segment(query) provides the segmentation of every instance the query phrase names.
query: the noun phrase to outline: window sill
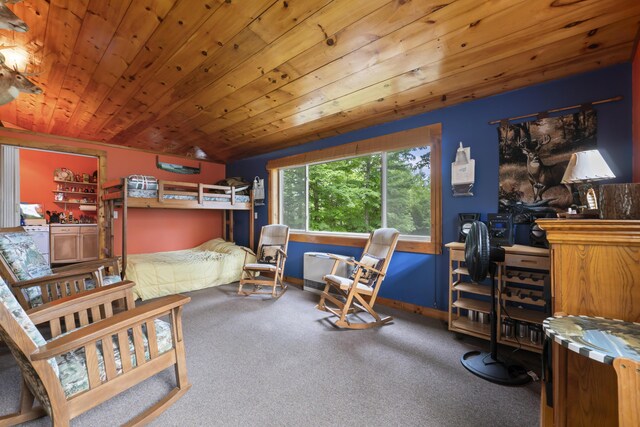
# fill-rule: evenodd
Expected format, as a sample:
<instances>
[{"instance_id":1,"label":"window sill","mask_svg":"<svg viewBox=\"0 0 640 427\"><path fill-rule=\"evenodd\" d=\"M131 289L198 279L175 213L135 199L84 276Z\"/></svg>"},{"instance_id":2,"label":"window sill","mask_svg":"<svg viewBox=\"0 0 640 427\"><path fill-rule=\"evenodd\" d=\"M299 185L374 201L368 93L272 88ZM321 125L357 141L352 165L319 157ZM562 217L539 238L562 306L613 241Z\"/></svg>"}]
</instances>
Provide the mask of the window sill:
<instances>
[{"instance_id":1,"label":"window sill","mask_svg":"<svg viewBox=\"0 0 640 427\"><path fill-rule=\"evenodd\" d=\"M315 233L308 233L296 231L290 231L290 241L299 242L342 246L359 247L364 247L369 236L347 236L338 234L334 235ZM395 250L402 252L407 252L429 254L441 254L441 245L435 242L414 240L404 240L400 239Z\"/></svg>"}]
</instances>

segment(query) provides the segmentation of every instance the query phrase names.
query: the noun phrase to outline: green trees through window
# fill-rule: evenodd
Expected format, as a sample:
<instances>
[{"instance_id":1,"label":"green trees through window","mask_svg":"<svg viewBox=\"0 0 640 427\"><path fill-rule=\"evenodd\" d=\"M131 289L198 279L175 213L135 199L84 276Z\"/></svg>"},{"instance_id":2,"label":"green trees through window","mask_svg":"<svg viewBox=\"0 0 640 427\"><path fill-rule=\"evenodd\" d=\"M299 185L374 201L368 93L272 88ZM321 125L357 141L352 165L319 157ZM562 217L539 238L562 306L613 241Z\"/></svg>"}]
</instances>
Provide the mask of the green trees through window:
<instances>
[{"instance_id":1,"label":"green trees through window","mask_svg":"<svg viewBox=\"0 0 640 427\"><path fill-rule=\"evenodd\" d=\"M404 150L390 151L284 169L280 169L282 222L297 230L312 231L363 233L385 226L398 228L403 235L430 236L431 228L431 208L430 146L423 146Z\"/></svg>"}]
</instances>

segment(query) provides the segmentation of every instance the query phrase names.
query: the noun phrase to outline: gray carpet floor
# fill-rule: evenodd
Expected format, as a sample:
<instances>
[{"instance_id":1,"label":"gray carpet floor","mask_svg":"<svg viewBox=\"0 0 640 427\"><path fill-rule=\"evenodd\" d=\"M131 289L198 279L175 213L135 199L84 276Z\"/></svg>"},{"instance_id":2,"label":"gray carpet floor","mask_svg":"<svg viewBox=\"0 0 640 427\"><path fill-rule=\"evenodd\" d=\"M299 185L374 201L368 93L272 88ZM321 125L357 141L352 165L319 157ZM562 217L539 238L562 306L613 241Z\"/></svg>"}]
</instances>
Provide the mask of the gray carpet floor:
<instances>
[{"instance_id":1,"label":"gray carpet floor","mask_svg":"<svg viewBox=\"0 0 640 427\"><path fill-rule=\"evenodd\" d=\"M466 371L460 363L460 356L470 350L487 348L487 342L468 338L457 340L441 321L379 306L380 311L395 316L394 323L377 329L359 331L335 329L328 321L329 315L314 308L318 296L292 287L280 300L236 296L232 284L190 293L192 300L184 310L184 329L189 378L194 386L186 395L152 423L159 426L316 426L343 425L392 426L535 426L539 424L539 382L516 388L495 385L478 378ZM76 426L105 426L122 424L159 399L174 386L173 370L169 369L71 421ZM18 401L19 372L12 357L5 348L0 353L0 415L13 411ZM514 356L537 370L538 356L522 351ZM31 426L50 425L50 418L43 418L27 424Z\"/></svg>"}]
</instances>

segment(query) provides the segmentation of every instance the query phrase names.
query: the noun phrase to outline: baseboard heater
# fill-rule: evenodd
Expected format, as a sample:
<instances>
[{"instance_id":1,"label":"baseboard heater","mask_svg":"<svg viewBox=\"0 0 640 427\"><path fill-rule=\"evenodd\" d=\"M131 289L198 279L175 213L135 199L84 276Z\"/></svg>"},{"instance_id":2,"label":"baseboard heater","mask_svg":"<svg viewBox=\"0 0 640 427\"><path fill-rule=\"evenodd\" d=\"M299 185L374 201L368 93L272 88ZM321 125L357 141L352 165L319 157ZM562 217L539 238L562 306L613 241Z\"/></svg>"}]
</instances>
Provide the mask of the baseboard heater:
<instances>
[{"instance_id":1,"label":"baseboard heater","mask_svg":"<svg viewBox=\"0 0 640 427\"><path fill-rule=\"evenodd\" d=\"M304 252L303 277L303 290L320 293L324 290L325 284L323 277L331 272L335 261L325 253L321 252ZM348 277L354 269L347 263L339 263L337 270L335 274L344 277ZM344 257L350 260L354 259L351 257Z\"/></svg>"}]
</instances>

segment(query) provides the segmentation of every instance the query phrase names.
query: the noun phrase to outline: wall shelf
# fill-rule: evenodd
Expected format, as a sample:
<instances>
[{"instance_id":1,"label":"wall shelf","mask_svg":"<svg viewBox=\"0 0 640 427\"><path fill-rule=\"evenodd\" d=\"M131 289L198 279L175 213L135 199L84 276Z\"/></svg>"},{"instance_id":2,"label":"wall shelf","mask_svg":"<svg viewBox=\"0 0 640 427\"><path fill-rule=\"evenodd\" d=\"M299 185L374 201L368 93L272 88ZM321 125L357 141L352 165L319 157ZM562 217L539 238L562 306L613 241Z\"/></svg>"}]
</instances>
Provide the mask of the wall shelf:
<instances>
[{"instance_id":1,"label":"wall shelf","mask_svg":"<svg viewBox=\"0 0 640 427\"><path fill-rule=\"evenodd\" d=\"M96 197L97 195L97 193L80 192L76 191L72 191L56 190L52 190L53 193L75 194L80 194L92 196Z\"/></svg>"},{"instance_id":2,"label":"wall shelf","mask_svg":"<svg viewBox=\"0 0 640 427\"><path fill-rule=\"evenodd\" d=\"M54 182L61 183L70 184L87 185L92 186L96 186L99 184L97 183L86 182L80 181L70 181L58 180L54 179Z\"/></svg>"}]
</instances>

